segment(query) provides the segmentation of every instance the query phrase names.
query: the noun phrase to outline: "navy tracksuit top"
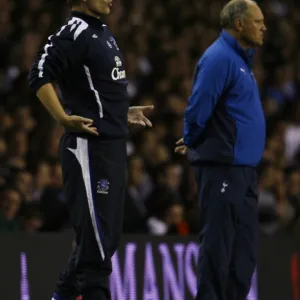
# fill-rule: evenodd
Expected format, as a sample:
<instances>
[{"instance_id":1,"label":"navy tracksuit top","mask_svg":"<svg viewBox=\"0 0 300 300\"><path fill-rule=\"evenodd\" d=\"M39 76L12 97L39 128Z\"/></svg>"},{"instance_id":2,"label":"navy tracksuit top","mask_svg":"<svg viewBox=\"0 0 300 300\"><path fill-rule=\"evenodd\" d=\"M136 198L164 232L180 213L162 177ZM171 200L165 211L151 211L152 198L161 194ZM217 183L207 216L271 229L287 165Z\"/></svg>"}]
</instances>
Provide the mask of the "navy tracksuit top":
<instances>
[{"instance_id":1,"label":"navy tracksuit top","mask_svg":"<svg viewBox=\"0 0 300 300\"><path fill-rule=\"evenodd\" d=\"M124 59L116 42L112 34L106 25L96 18L73 10L70 20L53 35L48 38L48 42L39 53L31 68L28 80L31 87L35 92L43 85L50 82L57 82L60 92L60 98L63 106L67 114L77 115L92 119L99 132L100 136L105 136L109 138L122 138L128 135L128 117L129 99L127 91L127 84L126 73L124 69Z\"/></svg>"}]
</instances>

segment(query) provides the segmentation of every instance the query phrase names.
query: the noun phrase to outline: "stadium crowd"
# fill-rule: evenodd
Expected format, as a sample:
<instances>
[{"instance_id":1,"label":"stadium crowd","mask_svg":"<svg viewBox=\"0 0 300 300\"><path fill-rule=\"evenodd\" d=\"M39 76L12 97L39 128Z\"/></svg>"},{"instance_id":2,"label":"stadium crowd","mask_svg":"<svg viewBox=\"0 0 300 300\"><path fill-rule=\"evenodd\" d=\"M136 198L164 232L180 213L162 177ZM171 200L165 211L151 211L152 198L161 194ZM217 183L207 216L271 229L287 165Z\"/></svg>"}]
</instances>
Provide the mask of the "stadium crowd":
<instances>
[{"instance_id":1,"label":"stadium crowd","mask_svg":"<svg viewBox=\"0 0 300 300\"><path fill-rule=\"evenodd\" d=\"M155 104L155 109L150 117L154 125L152 129L131 130L128 142L128 184L124 220L124 233L173 234L183 235L198 233L200 217L197 204L197 190L192 170L186 158L173 153L175 142L181 137L183 125L183 114L191 89L195 64L203 52L219 34L219 12L225 1L193 0L188 1L176 0L114 0L113 14L105 21L114 33L126 60L128 87L132 105ZM28 71L36 53L50 35L58 29L68 15L68 8L63 0L0 0L0 213L0 231L16 232L22 230L28 232L62 230L69 227L62 186L62 177L58 153L59 141L64 129L55 123L28 87L27 80ZM299 37L300 21L300 5L291 0L279 1L270 0L261 3L265 15L268 31L264 47L257 52L254 70L260 90L266 116L268 136L263 160L258 169L260 177L260 194L259 201L261 228L270 235L280 229L292 229L300 216L300 103L299 99L300 65Z\"/></svg>"}]
</instances>

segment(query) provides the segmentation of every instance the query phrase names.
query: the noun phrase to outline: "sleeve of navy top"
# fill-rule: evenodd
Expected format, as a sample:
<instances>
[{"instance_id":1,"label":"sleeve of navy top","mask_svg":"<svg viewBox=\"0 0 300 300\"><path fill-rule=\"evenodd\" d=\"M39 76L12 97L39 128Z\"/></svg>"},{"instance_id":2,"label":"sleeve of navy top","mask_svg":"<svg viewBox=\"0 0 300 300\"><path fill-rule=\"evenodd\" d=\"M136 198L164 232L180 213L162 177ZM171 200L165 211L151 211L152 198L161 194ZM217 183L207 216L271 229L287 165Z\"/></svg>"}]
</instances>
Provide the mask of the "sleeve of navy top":
<instances>
[{"instance_id":1,"label":"sleeve of navy top","mask_svg":"<svg viewBox=\"0 0 300 300\"><path fill-rule=\"evenodd\" d=\"M86 36L84 32L88 26L85 22L75 22L70 21L67 25L63 26L58 33L49 37L48 42L41 51L38 52L36 60L33 63L30 69L28 80L29 85L34 92L37 92L43 85L54 81L66 71L70 66L80 62L82 59L87 48Z\"/></svg>"},{"instance_id":2,"label":"sleeve of navy top","mask_svg":"<svg viewBox=\"0 0 300 300\"><path fill-rule=\"evenodd\" d=\"M230 78L230 61L227 57L221 56L217 57L211 56L201 57L197 65L191 96L188 98L188 104L184 114L184 132L183 136L184 140L184 144L190 148L194 148L198 140L213 112L215 107L225 90L229 86Z\"/></svg>"}]
</instances>

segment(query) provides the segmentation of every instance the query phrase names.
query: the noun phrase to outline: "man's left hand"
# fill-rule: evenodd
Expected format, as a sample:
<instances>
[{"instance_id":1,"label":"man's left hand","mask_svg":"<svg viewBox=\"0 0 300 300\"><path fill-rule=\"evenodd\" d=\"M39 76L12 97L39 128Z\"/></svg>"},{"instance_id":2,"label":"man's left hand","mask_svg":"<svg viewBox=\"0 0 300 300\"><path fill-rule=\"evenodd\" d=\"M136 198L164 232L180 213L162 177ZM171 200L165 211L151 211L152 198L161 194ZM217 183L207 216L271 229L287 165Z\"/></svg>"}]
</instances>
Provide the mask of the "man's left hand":
<instances>
[{"instance_id":1,"label":"man's left hand","mask_svg":"<svg viewBox=\"0 0 300 300\"><path fill-rule=\"evenodd\" d=\"M176 143L175 152L176 153L183 155L186 155L188 150L187 146L184 145L184 139L183 138L179 139Z\"/></svg>"},{"instance_id":2,"label":"man's left hand","mask_svg":"<svg viewBox=\"0 0 300 300\"><path fill-rule=\"evenodd\" d=\"M129 107L128 118L128 124L131 125L146 127L147 126L152 127L152 123L151 122L144 114L150 113L154 108L153 104L149 106L135 106Z\"/></svg>"}]
</instances>

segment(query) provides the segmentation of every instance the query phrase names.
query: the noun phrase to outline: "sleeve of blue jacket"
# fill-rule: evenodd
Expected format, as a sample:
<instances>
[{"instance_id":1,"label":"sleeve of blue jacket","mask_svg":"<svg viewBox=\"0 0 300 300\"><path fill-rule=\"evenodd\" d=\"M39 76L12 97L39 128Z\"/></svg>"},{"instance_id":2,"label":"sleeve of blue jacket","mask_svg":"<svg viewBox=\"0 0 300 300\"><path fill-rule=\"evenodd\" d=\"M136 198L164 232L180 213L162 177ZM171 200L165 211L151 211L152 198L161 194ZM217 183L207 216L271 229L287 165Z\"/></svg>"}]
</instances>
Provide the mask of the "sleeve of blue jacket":
<instances>
[{"instance_id":1,"label":"sleeve of blue jacket","mask_svg":"<svg viewBox=\"0 0 300 300\"><path fill-rule=\"evenodd\" d=\"M184 144L188 146L188 148L194 148L198 140L213 112L216 105L224 92L228 88L231 78L231 71L230 60L222 55L209 55L201 58L198 62L191 95L189 98L187 107L184 116Z\"/></svg>"}]
</instances>

